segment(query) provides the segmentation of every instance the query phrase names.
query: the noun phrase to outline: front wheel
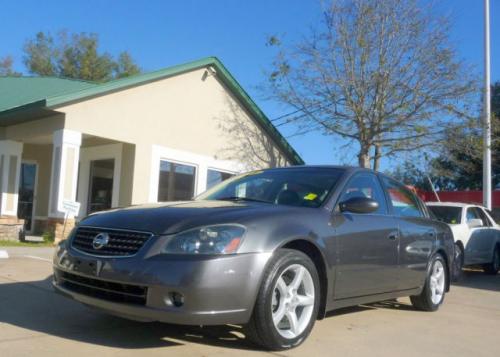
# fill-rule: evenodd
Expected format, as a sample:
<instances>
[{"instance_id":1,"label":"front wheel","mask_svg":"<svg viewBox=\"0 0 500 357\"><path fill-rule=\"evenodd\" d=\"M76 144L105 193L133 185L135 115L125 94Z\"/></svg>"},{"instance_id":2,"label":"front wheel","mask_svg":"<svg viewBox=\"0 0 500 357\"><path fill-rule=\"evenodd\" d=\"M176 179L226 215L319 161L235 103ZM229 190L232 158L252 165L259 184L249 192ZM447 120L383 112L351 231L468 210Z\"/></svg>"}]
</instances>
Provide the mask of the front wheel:
<instances>
[{"instance_id":1,"label":"front wheel","mask_svg":"<svg viewBox=\"0 0 500 357\"><path fill-rule=\"evenodd\" d=\"M320 297L319 280L318 274L314 264L308 256L299 251L284 249L276 251L265 272L261 288L258 295L251 320L246 327L247 337L255 343L269 350L282 350L298 346L306 339L313 327L318 313Z\"/></svg>"},{"instance_id":2,"label":"front wheel","mask_svg":"<svg viewBox=\"0 0 500 357\"><path fill-rule=\"evenodd\" d=\"M416 309L424 311L436 311L444 300L446 285L447 274L446 263L440 254L436 254L432 258L428 268L427 277L424 287L420 295L410 296L411 303Z\"/></svg>"},{"instance_id":3,"label":"front wheel","mask_svg":"<svg viewBox=\"0 0 500 357\"><path fill-rule=\"evenodd\" d=\"M484 272L491 275L496 275L500 269L500 247L496 246L493 256L492 262L488 264L485 264L483 267Z\"/></svg>"}]
</instances>

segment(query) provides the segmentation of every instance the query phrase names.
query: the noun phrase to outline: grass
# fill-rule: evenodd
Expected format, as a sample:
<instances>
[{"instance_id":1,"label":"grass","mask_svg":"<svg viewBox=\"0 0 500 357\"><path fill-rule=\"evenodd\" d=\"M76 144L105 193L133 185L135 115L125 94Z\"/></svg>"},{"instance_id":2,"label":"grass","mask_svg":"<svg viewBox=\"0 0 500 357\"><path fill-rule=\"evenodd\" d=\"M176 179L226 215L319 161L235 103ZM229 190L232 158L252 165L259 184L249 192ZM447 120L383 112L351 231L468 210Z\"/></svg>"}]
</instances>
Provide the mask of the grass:
<instances>
[{"instance_id":1,"label":"grass","mask_svg":"<svg viewBox=\"0 0 500 357\"><path fill-rule=\"evenodd\" d=\"M52 242L47 241L41 242L24 242L14 241L0 240L0 247L54 247L54 243Z\"/></svg>"}]
</instances>

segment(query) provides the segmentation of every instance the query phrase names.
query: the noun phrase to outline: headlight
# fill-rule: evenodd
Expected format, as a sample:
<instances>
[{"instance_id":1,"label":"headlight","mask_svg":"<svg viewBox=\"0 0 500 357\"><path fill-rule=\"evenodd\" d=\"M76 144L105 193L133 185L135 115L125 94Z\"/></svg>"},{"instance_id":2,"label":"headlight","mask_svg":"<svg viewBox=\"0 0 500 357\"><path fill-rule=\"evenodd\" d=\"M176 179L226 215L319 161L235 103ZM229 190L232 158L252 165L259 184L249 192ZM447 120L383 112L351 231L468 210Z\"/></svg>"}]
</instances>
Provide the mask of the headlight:
<instances>
[{"instance_id":1,"label":"headlight","mask_svg":"<svg viewBox=\"0 0 500 357\"><path fill-rule=\"evenodd\" d=\"M189 230L169 237L163 251L164 253L179 254L230 254L235 253L240 245L246 230L243 226L235 225L212 225Z\"/></svg>"}]
</instances>

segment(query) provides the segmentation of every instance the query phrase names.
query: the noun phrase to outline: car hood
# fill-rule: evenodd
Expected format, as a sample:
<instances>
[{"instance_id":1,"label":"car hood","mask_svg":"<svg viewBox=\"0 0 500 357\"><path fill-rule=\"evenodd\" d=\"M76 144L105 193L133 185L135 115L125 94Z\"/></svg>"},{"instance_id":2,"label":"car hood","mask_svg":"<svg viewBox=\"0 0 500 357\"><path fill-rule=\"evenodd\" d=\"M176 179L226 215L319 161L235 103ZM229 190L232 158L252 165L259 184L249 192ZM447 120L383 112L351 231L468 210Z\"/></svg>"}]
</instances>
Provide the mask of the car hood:
<instances>
[{"instance_id":1,"label":"car hood","mask_svg":"<svg viewBox=\"0 0 500 357\"><path fill-rule=\"evenodd\" d=\"M209 224L238 223L244 224L248 220L251 213L257 210L262 214L267 214L261 211L276 211L286 210L288 207L256 202L197 200L142 205L110 210L89 215L79 223L83 226L88 226L118 229L124 229L150 232L159 235L176 233L188 229Z\"/></svg>"}]
</instances>

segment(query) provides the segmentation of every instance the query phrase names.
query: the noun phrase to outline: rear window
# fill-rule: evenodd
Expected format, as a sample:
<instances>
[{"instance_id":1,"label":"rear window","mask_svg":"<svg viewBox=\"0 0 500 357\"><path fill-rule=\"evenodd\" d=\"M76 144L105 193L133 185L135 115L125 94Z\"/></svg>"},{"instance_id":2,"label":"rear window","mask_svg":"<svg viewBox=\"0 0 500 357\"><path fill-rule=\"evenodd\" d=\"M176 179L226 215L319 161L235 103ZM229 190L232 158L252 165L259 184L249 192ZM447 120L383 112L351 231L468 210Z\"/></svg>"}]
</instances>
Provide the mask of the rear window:
<instances>
[{"instance_id":1,"label":"rear window","mask_svg":"<svg viewBox=\"0 0 500 357\"><path fill-rule=\"evenodd\" d=\"M462 207L444 206L427 206L429 210L433 213L437 220L449 224L459 224L461 219Z\"/></svg>"}]
</instances>

